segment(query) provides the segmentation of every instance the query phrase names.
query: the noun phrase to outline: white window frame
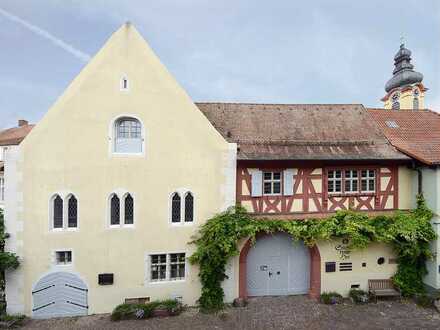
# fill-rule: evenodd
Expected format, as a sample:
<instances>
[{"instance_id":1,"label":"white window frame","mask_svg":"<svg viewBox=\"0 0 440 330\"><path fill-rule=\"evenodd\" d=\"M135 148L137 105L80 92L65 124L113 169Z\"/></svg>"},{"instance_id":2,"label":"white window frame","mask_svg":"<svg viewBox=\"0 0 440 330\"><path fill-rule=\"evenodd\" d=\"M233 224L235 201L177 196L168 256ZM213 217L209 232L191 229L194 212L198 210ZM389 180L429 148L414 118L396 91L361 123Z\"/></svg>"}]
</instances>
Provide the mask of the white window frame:
<instances>
[{"instance_id":1,"label":"white window frame","mask_svg":"<svg viewBox=\"0 0 440 330\"><path fill-rule=\"evenodd\" d=\"M343 175L343 169L332 169L327 171L327 193L330 194L342 194L343 192L343 179L342 181ZM336 191L336 182L339 182L340 184L340 190L338 191ZM328 184L331 182L333 182L333 190L331 191L329 190L330 185ZM340 172L340 176L338 179L336 176L336 172ZM334 172L334 176L332 177L330 177L330 173L333 172Z\"/></svg>"},{"instance_id":2,"label":"white window frame","mask_svg":"<svg viewBox=\"0 0 440 330\"><path fill-rule=\"evenodd\" d=\"M177 283L184 283L188 279L190 272L189 274L188 251L172 251L170 252L151 252L145 253L145 270L146 274L145 281L145 286L153 286L162 284ZM151 275L152 266L151 261L151 256L156 255L163 255L164 253L166 256L166 276L164 280L152 280ZM184 278L180 279L171 279L171 254L185 254L185 271Z\"/></svg>"},{"instance_id":3,"label":"white window frame","mask_svg":"<svg viewBox=\"0 0 440 330\"><path fill-rule=\"evenodd\" d=\"M359 193L360 189L359 184L360 184L359 175L359 170L355 169L344 169L344 178L343 182L344 186L344 193L351 194L355 194ZM356 181L357 189L353 190L354 181L355 183ZM346 183L349 182L350 190L345 189L347 188ZM351 175L347 176L347 172L351 173L349 174ZM356 173L356 177L353 176L354 173Z\"/></svg>"},{"instance_id":4,"label":"white window frame","mask_svg":"<svg viewBox=\"0 0 440 330\"><path fill-rule=\"evenodd\" d=\"M130 228L134 228L136 223L137 205L136 201L136 197L134 193L126 190L127 189L117 189L111 192L108 196L107 201L107 210L106 223L106 227L111 229ZM129 193L133 200L133 224L125 224L125 199ZM111 224L111 199L115 194L119 199L119 224Z\"/></svg>"},{"instance_id":5,"label":"white window frame","mask_svg":"<svg viewBox=\"0 0 440 330\"><path fill-rule=\"evenodd\" d=\"M140 117L134 114L129 113L125 113L117 116L112 119L109 126L108 130L109 150L109 157L146 157L146 145L145 141L147 140L145 126ZM125 153L115 151L115 146L117 135L116 129L116 125L120 120L125 118L138 120L141 126L141 139L142 141L141 152Z\"/></svg>"},{"instance_id":6,"label":"white window frame","mask_svg":"<svg viewBox=\"0 0 440 330\"><path fill-rule=\"evenodd\" d=\"M74 232L79 231L80 225L80 199L77 193L70 191L62 190L64 191L59 191L52 193L49 199L48 211L49 219L49 232L64 232L69 231ZM54 228L54 201L57 195L62 199L63 203L63 217L62 222L63 224L61 228ZM73 196L75 196L77 203L77 227L68 227L68 205L69 199Z\"/></svg>"},{"instance_id":7,"label":"white window frame","mask_svg":"<svg viewBox=\"0 0 440 330\"><path fill-rule=\"evenodd\" d=\"M69 267L73 266L74 262L74 254L73 249L69 248L63 249L64 248L59 248L53 251L53 265L57 267ZM70 252L71 254L71 261L68 263L58 263L57 256L58 253L62 253L60 252L65 252L63 253Z\"/></svg>"},{"instance_id":8,"label":"white window frame","mask_svg":"<svg viewBox=\"0 0 440 330\"><path fill-rule=\"evenodd\" d=\"M196 214L196 209L197 199L195 194L193 191L186 188L179 188L170 193L168 197L168 221L170 225L174 227L179 226L193 226L197 219ZM180 222L172 222L172 199L175 193L178 193L181 199L180 212ZM191 193L193 200L193 220L189 222L185 222L185 199L188 193Z\"/></svg>"},{"instance_id":9,"label":"white window frame","mask_svg":"<svg viewBox=\"0 0 440 330\"><path fill-rule=\"evenodd\" d=\"M359 188L362 193L375 193L376 191L376 174L377 176L376 170L372 169L361 169L360 172L360 186ZM365 179L366 181L366 185L367 189L365 190L362 189L362 183ZM369 189L369 185L370 181L373 181L374 189L372 190ZM364 177L362 172L365 171L366 171L367 176ZM373 174L373 176L369 176L370 172L374 173Z\"/></svg>"},{"instance_id":10,"label":"white window frame","mask_svg":"<svg viewBox=\"0 0 440 330\"><path fill-rule=\"evenodd\" d=\"M262 194L265 196L278 196L282 195L283 191L282 182L283 175L283 171L273 171L263 170L262 173ZM266 193L265 190L265 183L270 183L271 187L271 193ZM274 185L275 183L279 183L280 188L280 192L278 193L274 193ZM266 180L265 176L266 172L271 174L271 178ZM275 173L279 173L280 177L279 179L274 179L274 175Z\"/></svg>"}]
</instances>

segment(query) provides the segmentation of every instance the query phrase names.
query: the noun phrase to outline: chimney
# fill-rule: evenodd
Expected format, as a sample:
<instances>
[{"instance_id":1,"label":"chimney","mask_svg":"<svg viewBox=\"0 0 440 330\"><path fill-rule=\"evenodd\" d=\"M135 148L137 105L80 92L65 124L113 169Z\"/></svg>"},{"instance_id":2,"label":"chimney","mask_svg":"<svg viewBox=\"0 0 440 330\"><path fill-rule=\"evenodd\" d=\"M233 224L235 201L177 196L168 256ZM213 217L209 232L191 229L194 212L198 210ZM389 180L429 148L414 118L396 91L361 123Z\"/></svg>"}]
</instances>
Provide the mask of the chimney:
<instances>
[{"instance_id":1,"label":"chimney","mask_svg":"<svg viewBox=\"0 0 440 330\"><path fill-rule=\"evenodd\" d=\"M18 127L28 126L26 125L28 125L28 121L26 120L21 119L19 120L18 121Z\"/></svg>"}]
</instances>

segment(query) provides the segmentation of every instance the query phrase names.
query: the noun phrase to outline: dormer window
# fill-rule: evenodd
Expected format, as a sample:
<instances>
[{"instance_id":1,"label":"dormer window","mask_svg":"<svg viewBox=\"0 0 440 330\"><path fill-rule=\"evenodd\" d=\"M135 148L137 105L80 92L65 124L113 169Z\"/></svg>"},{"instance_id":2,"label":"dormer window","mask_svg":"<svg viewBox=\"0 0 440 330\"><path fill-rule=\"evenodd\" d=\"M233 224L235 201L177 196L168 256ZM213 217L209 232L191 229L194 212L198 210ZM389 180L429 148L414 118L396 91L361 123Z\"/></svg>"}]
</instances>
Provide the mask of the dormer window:
<instances>
[{"instance_id":1,"label":"dormer window","mask_svg":"<svg viewBox=\"0 0 440 330\"><path fill-rule=\"evenodd\" d=\"M113 147L115 153L128 154L141 154L143 151L143 146L142 125L138 119L130 117L124 117L115 121L114 128L114 143Z\"/></svg>"},{"instance_id":2,"label":"dormer window","mask_svg":"<svg viewBox=\"0 0 440 330\"><path fill-rule=\"evenodd\" d=\"M120 90L123 91L128 91L129 89L129 82L127 78L126 77L122 77L120 83Z\"/></svg>"}]
</instances>

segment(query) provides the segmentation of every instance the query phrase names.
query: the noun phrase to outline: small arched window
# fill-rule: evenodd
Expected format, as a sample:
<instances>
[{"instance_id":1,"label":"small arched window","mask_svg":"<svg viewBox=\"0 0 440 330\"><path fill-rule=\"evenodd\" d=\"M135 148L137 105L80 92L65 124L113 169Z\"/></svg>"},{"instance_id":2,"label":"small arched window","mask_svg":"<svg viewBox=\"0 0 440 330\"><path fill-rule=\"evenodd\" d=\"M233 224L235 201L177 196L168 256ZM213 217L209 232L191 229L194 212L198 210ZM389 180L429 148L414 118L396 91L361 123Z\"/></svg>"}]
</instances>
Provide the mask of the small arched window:
<instances>
[{"instance_id":1,"label":"small arched window","mask_svg":"<svg viewBox=\"0 0 440 330\"><path fill-rule=\"evenodd\" d=\"M63 199L58 195L57 194L53 200L53 228L55 229L59 229L63 228Z\"/></svg>"},{"instance_id":2,"label":"small arched window","mask_svg":"<svg viewBox=\"0 0 440 330\"><path fill-rule=\"evenodd\" d=\"M133 197L129 194L128 193L125 197L124 204L124 224L129 225L134 223L134 202Z\"/></svg>"},{"instance_id":3,"label":"small arched window","mask_svg":"<svg viewBox=\"0 0 440 330\"><path fill-rule=\"evenodd\" d=\"M110 202L110 225L119 225L120 223L120 201L119 197L115 194L112 195Z\"/></svg>"},{"instance_id":4,"label":"small arched window","mask_svg":"<svg viewBox=\"0 0 440 330\"><path fill-rule=\"evenodd\" d=\"M139 120L131 117L125 117L117 120L114 127L115 133L114 152L119 153L142 153L142 146L143 142L142 131L142 126Z\"/></svg>"},{"instance_id":5,"label":"small arched window","mask_svg":"<svg viewBox=\"0 0 440 330\"><path fill-rule=\"evenodd\" d=\"M68 200L68 228L75 228L77 227L78 219L78 209L77 200L75 196L73 195L71 195Z\"/></svg>"},{"instance_id":6,"label":"small arched window","mask_svg":"<svg viewBox=\"0 0 440 330\"><path fill-rule=\"evenodd\" d=\"M177 223L181 221L181 198L180 196L177 192L173 194L172 198L171 215L171 219L172 223Z\"/></svg>"},{"instance_id":7,"label":"small arched window","mask_svg":"<svg viewBox=\"0 0 440 330\"><path fill-rule=\"evenodd\" d=\"M418 110L419 108L419 101L418 97L414 97L413 102L413 108L414 110Z\"/></svg>"},{"instance_id":8,"label":"small arched window","mask_svg":"<svg viewBox=\"0 0 440 330\"><path fill-rule=\"evenodd\" d=\"M392 96L392 109L395 110L399 110L400 108L399 95L400 94L396 93Z\"/></svg>"},{"instance_id":9,"label":"small arched window","mask_svg":"<svg viewBox=\"0 0 440 330\"><path fill-rule=\"evenodd\" d=\"M185 222L192 222L193 220L194 213L193 209L194 205L194 200L193 195L189 192L188 192L185 197Z\"/></svg>"}]
</instances>

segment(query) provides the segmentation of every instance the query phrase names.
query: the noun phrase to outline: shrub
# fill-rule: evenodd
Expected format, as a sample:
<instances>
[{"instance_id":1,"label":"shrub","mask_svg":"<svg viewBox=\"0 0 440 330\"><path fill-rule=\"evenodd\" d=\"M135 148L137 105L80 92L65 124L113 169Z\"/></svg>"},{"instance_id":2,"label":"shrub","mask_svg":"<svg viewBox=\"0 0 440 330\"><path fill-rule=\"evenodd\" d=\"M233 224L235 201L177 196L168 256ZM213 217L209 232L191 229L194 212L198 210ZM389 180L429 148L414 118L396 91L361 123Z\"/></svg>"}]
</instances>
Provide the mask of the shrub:
<instances>
[{"instance_id":1,"label":"shrub","mask_svg":"<svg viewBox=\"0 0 440 330\"><path fill-rule=\"evenodd\" d=\"M25 315L18 314L12 315L7 314L4 314L0 315L0 322L4 322L8 324L8 327L22 326L26 318Z\"/></svg>"},{"instance_id":2,"label":"shrub","mask_svg":"<svg viewBox=\"0 0 440 330\"><path fill-rule=\"evenodd\" d=\"M168 311L172 315L177 315L182 311L182 307L181 303L175 300L171 300L155 301L144 304L126 304L126 303L118 305L113 311L111 315L111 320L116 321L130 319L144 319L152 317L155 310L160 309L164 309Z\"/></svg>"},{"instance_id":3,"label":"shrub","mask_svg":"<svg viewBox=\"0 0 440 330\"><path fill-rule=\"evenodd\" d=\"M323 292L320 297L320 301L325 304L329 304L331 305L339 303L342 301L342 297L339 293L335 292Z\"/></svg>"},{"instance_id":4,"label":"shrub","mask_svg":"<svg viewBox=\"0 0 440 330\"><path fill-rule=\"evenodd\" d=\"M354 303L358 304L367 303L369 300L369 296L367 292L359 289L351 289L349 293L350 298L352 299Z\"/></svg>"},{"instance_id":5,"label":"shrub","mask_svg":"<svg viewBox=\"0 0 440 330\"><path fill-rule=\"evenodd\" d=\"M224 307L224 292L221 285L226 278L226 265L229 259L240 254L239 241L245 238L249 238L251 242L255 242L257 233L263 232L268 234L278 232L284 232L290 234L294 240L302 240L307 246L311 247L315 245L317 241L339 238L346 238L350 240L349 249L363 249L373 242L381 242L392 246L398 258L398 269L393 278L394 284L400 288L402 295L407 296L424 292L423 278L427 272L425 262L432 257L429 244L437 237L430 223L433 214L426 205L422 196L417 197L417 208L409 212L397 212L392 215L379 215L370 217L365 214L352 211L339 211L335 214L323 219L311 219L286 221L278 219L255 219L241 207L230 208L225 212L216 215L203 224L191 243L196 244L196 251L189 259L191 263L199 265L199 278L202 286L201 295L198 301L202 312L216 311Z\"/></svg>"}]
</instances>

